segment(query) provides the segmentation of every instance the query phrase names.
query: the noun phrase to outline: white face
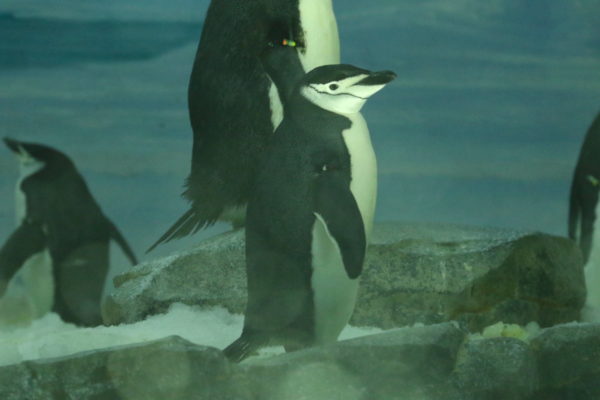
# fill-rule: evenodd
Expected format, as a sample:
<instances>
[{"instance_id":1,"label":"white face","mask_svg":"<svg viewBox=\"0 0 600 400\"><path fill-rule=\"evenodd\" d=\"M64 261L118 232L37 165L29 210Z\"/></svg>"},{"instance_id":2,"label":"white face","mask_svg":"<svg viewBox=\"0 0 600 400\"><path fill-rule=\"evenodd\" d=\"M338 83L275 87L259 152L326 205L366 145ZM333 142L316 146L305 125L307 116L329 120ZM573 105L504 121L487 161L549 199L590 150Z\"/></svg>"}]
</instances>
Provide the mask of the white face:
<instances>
[{"instance_id":1,"label":"white face","mask_svg":"<svg viewBox=\"0 0 600 400\"><path fill-rule=\"evenodd\" d=\"M19 163L20 170L21 180L37 172L42 169L46 164L34 158L21 147L19 149L20 151L18 155L17 155Z\"/></svg>"},{"instance_id":2,"label":"white face","mask_svg":"<svg viewBox=\"0 0 600 400\"><path fill-rule=\"evenodd\" d=\"M369 97L383 88L386 85L362 85L358 83L369 76L365 74L362 74L337 81L333 81L322 84L311 84L302 88L301 92L303 96L316 105L326 110L340 114L351 114L358 113Z\"/></svg>"}]
</instances>

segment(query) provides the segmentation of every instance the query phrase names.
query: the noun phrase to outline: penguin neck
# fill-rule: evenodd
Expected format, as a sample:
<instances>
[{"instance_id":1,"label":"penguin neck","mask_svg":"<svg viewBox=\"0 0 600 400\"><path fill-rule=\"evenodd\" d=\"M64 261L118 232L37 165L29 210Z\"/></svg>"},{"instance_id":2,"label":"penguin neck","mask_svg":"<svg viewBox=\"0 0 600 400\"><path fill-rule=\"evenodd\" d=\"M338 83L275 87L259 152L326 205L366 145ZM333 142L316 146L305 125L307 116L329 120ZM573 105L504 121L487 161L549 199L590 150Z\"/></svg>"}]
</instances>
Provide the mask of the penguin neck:
<instances>
[{"instance_id":1,"label":"penguin neck","mask_svg":"<svg viewBox=\"0 0 600 400\"><path fill-rule=\"evenodd\" d=\"M287 47L285 48L279 48L266 52L262 59L262 63L265 70L268 75L277 88L281 101L285 109L285 104L288 103L294 91L296 84L301 80L305 73L298 55L298 51L294 48Z\"/></svg>"},{"instance_id":2,"label":"penguin neck","mask_svg":"<svg viewBox=\"0 0 600 400\"><path fill-rule=\"evenodd\" d=\"M296 87L292 95L288 101L284 103L284 118L290 118L309 131L320 132L325 125L329 128L334 127L336 131L343 131L352 127L353 114L344 115L332 112L324 109L311 102L300 93L299 87Z\"/></svg>"}]
</instances>

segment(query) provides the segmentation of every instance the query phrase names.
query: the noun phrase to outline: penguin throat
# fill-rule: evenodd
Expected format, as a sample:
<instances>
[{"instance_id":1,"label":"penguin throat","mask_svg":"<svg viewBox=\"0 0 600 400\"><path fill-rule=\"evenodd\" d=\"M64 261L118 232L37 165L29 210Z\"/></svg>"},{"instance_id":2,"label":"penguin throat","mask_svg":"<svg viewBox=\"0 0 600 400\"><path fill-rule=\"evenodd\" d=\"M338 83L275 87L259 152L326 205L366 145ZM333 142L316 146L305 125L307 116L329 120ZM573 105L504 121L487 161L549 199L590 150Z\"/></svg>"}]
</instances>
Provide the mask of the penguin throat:
<instances>
[{"instance_id":1,"label":"penguin throat","mask_svg":"<svg viewBox=\"0 0 600 400\"><path fill-rule=\"evenodd\" d=\"M303 87L301 90L301 94L310 102L323 109L338 114L345 115L349 115L358 113L366 102L368 100L366 99L350 93L341 93L335 94L319 91L312 87Z\"/></svg>"}]
</instances>

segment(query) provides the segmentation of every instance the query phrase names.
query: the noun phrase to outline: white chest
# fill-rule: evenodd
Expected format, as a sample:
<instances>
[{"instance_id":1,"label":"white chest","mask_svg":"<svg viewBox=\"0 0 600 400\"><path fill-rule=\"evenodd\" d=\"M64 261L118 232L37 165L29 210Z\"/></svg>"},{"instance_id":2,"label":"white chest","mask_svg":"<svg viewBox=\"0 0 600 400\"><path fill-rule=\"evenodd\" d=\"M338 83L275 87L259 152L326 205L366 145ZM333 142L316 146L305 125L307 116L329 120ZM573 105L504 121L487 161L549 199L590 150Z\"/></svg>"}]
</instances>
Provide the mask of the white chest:
<instances>
[{"instance_id":1,"label":"white chest","mask_svg":"<svg viewBox=\"0 0 600 400\"><path fill-rule=\"evenodd\" d=\"M25 218L27 213L26 197L21 187L24 180L43 168L45 164L42 162L37 161L25 155L19 157L19 165L20 175L15 187L15 213L17 226L20 225Z\"/></svg>"},{"instance_id":2,"label":"white chest","mask_svg":"<svg viewBox=\"0 0 600 400\"><path fill-rule=\"evenodd\" d=\"M343 138L350 155L351 169L351 174L352 178L350 188L356 200L363 219L367 241L370 238L375 210L377 193L377 163L376 158L371 141L368 127L360 112L346 117L351 118L352 124L351 128L343 132Z\"/></svg>"},{"instance_id":3,"label":"white chest","mask_svg":"<svg viewBox=\"0 0 600 400\"><path fill-rule=\"evenodd\" d=\"M318 66L332 64L340 64L340 51L339 36L334 12L331 0L299 0L300 19L304 34L304 39L306 51L300 55L304 70L308 72Z\"/></svg>"},{"instance_id":4,"label":"white chest","mask_svg":"<svg viewBox=\"0 0 600 400\"><path fill-rule=\"evenodd\" d=\"M587 294L586 308L595 315L594 321L600 322L600 200L596 207L596 214L597 218L595 223L592 246L589 260L585 267L585 275Z\"/></svg>"},{"instance_id":5,"label":"white chest","mask_svg":"<svg viewBox=\"0 0 600 400\"><path fill-rule=\"evenodd\" d=\"M273 130L277 129L277 128L283 119L283 106L276 86L272 81L269 91L269 96L271 115L271 121L273 126Z\"/></svg>"},{"instance_id":6,"label":"white chest","mask_svg":"<svg viewBox=\"0 0 600 400\"><path fill-rule=\"evenodd\" d=\"M317 344L325 344L335 342L351 316L355 305L358 288L359 279L350 280L346 273L339 247L330 234L322 217L317 214L313 228L312 257L313 271L311 281L315 314L315 336Z\"/></svg>"},{"instance_id":7,"label":"white chest","mask_svg":"<svg viewBox=\"0 0 600 400\"><path fill-rule=\"evenodd\" d=\"M340 51L339 38L336 21L332 5L331 0L300 0L299 5L301 24L303 31L306 50L298 53L304 70L307 72L321 65L335 64L339 64L340 60ZM283 107L276 86L271 82L269 93L271 116L271 121L275 130L283 120Z\"/></svg>"},{"instance_id":8,"label":"white chest","mask_svg":"<svg viewBox=\"0 0 600 400\"><path fill-rule=\"evenodd\" d=\"M54 284L52 270L52 262L49 251L45 250L32 256L27 260L9 283L5 294L0 301L0 320L9 321L18 321L29 320L32 318L39 318L51 310L53 304L54 294Z\"/></svg>"},{"instance_id":9,"label":"white chest","mask_svg":"<svg viewBox=\"0 0 600 400\"><path fill-rule=\"evenodd\" d=\"M21 180L20 178L15 186L15 211L16 225L19 226L25 218L26 214L26 198L24 193L21 189L22 178Z\"/></svg>"}]
</instances>

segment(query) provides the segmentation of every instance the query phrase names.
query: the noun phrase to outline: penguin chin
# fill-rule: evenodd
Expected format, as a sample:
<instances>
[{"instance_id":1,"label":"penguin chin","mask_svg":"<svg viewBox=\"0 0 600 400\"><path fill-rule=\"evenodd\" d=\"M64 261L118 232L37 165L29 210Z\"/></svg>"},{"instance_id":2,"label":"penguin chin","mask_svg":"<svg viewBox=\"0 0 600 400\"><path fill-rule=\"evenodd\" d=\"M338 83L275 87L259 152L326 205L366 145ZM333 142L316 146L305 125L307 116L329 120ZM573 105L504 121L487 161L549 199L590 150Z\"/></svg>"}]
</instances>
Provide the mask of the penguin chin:
<instances>
[{"instance_id":1,"label":"penguin chin","mask_svg":"<svg viewBox=\"0 0 600 400\"><path fill-rule=\"evenodd\" d=\"M26 153L21 153L19 156L19 167L22 177L26 177L31 175L35 173L45 167L45 163L34 158L30 156Z\"/></svg>"}]
</instances>

